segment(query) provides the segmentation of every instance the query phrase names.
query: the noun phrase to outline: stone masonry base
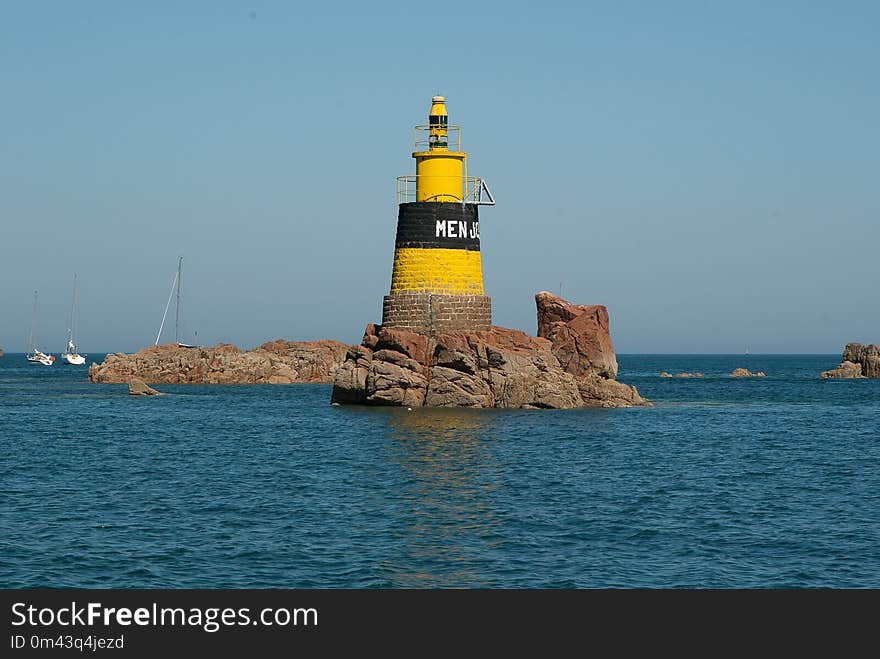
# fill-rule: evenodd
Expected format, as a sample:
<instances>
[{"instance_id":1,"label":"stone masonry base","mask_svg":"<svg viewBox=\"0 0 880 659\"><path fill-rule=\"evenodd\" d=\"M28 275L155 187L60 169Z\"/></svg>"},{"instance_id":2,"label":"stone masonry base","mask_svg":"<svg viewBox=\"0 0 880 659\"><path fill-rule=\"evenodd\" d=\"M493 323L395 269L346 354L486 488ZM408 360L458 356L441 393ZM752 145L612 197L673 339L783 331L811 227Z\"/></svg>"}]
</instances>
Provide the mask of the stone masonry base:
<instances>
[{"instance_id":1,"label":"stone masonry base","mask_svg":"<svg viewBox=\"0 0 880 659\"><path fill-rule=\"evenodd\" d=\"M460 295L417 293L398 293L384 297L382 325L386 327L401 329L427 334L439 334L451 332L489 330L491 326L491 298L483 295Z\"/></svg>"}]
</instances>

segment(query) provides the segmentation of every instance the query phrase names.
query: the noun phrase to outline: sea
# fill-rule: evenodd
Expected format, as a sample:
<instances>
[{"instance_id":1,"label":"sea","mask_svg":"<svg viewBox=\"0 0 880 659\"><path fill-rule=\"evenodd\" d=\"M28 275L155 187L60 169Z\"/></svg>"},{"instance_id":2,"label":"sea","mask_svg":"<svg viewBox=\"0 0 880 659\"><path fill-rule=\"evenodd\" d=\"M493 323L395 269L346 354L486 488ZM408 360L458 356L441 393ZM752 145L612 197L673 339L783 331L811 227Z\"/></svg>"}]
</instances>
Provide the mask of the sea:
<instances>
[{"instance_id":1,"label":"sea","mask_svg":"<svg viewBox=\"0 0 880 659\"><path fill-rule=\"evenodd\" d=\"M410 588L711 589L880 587L880 380L824 380L818 374L839 364L840 355L618 355L621 379L655 403L654 407L625 409L505 410L373 408L330 405L331 385L155 385L167 396L129 398L126 385L89 383L86 367L30 365L21 353L0 357L0 588ZM747 380L729 377L737 366L767 375ZM664 373L703 373L701 378L660 377Z\"/></svg>"}]
</instances>

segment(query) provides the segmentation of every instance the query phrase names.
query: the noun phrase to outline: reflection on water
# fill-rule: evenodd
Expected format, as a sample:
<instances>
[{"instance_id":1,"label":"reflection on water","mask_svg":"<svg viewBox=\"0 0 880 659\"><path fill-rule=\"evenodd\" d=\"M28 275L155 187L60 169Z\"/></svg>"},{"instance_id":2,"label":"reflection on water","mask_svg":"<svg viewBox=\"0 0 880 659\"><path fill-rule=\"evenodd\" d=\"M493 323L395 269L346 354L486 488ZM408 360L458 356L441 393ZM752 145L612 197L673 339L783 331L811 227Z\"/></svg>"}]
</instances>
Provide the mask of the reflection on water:
<instances>
[{"instance_id":1,"label":"reflection on water","mask_svg":"<svg viewBox=\"0 0 880 659\"><path fill-rule=\"evenodd\" d=\"M169 396L148 400L128 397L127 386L88 384L85 369L33 367L22 356L5 355L0 368L0 587L143 588L620 588L863 588L880 586L880 550L876 493L880 492L880 380L830 382L818 377L832 357L779 357L775 363L748 362L769 374L759 382L723 377L675 380L658 377L662 369L730 373L743 358L649 356L620 363L632 372L654 374L633 379L657 407L619 410L417 410L329 405L330 385L167 386Z\"/></svg>"},{"instance_id":2,"label":"reflection on water","mask_svg":"<svg viewBox=\"0 0 880 659\"><path fill-rule=\"evenodd\" d=\"M407 523L402 556L397 560L389 559L388 566L398 587L488 587L487 577L476 572L474 567L484 563L485 555L499 544L499 519L493 509L493 493L501 487L500 467L486 434L487 417L491 412L462 409L422 409L411 411L400 409L389 413L387 436L392 442L392 460L401 470L401 499L406 502Z\"/></svg>"}]
</instances>

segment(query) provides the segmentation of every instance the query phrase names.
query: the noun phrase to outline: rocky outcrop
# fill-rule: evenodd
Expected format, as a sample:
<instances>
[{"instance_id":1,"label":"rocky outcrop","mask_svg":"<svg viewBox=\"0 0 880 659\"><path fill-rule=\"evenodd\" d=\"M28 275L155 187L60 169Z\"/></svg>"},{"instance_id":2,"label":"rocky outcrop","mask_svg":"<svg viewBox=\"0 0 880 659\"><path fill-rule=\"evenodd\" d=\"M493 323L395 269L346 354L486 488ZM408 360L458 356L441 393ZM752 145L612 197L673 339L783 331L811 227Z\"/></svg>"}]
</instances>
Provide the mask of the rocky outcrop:
<instances>
[{"instance_id":1,"label":"rocky outcrop","mask_svg":"<svg viewBox=\"0 0 880 659\"><path fill-rule=\"evenodd\" d=\"M844 350L842 361L849 361L861 365L863 376L869 378L880 378L880 345L872 344L848 343Z\"/></svg>"},{"instance_id":2,"label":"rocky outcrop","mask_svg":"<svg viewBox=\"0 0 880 659\"><path fill-rule=\"evenodd\" d=\"M750 378L753 377L765 377L765 373L761 371L755 372L754 373L749 370L741 367L736 369L731 373L731 377L737 378L746 377Z\"/></svg>"},{"instance_id":3,"label":"rocky outcrop","mask_svg":"<svg viewBox=\"0 0 880 659\"><path fill-rule=\"evenodd\" d=\"M234 345L222 343L210 348L186 348L171 344L152 346L133 354L120 353L107 355L101 364L92 363L89 369L89 380L99 383L127 383L134 377L151 384L285 384L305 382L332 382L334 373L344 360L349 346L337 341L291 342L280 340L266 343L250 351L242 351Z\"/></svg>"},{"instance_id":4,"label":"rocky outcrop","mask_svg":"<svg viewBox=\"0 0 880 659\"><path fill-rule=\"evenodd\" d=\"M604 307L575 306L547 293L536 295L539 318L539 332L546 336L532 337L521 331L493 326L488 331L458 332L432 336L369 324L360 345L351 347L335 376L332 403L442 407L527 408L626 407L652 404L639 395L636 388L616 381L617 364L608 332L608 317Z\"/></svg>"},{"instance_id":5,"label":"rocky outcrop","mask_svg":"<svg viewBox=\"0 0 880 659\"><path fill-rule=\"evenodd\" d=\"M837 369L834 369L820 373L822 378L842 379L857 378L863 378L861 364L846 360L845 359Z\"/></svg>"},{"instance_id":6,"label":"rocky outcrop","mask_svg":"<svg viewBox=\"0 0 880 659\"><path fill-rule=\"evenodd\" d=\"M2 348L0 348L0 357L1 357L5 354Z\"/></svg>"},{"instance_id":7,"label":"rocky outcrop","mask_svg":"<svg viewBox=\"0 0 880 659\"><path fill-rule=\"evenodd\" d=\"M854 378L859 377L880 378L880 346L873 344L864 344L852 342L846 345L842 357L842 361L839 367L821 374L822 378Z\"/></svg>"},{"instance_id":8,"label":"rocky outcrop","mask_svg":"<svg viewBox=\"0 0 880 659\"><path fill-rule=\"evenodd\" d=\"M166 395L166 394L150 387L143 381L137 378L132 378L129 383L129 396L137 396Z\"/></svg>"},{"instance_id":9,"label":"rocky outcrop","mask_svg":"<svg viewBox=\"0 0 880 659\"><path fill-rule=\"evenodd\" d=\"M604 305L573 305L547 291L536 293L538 337L548 339L551 343L551 350L565 371L579 377L586 376L597 376L608 379L615 379L619 370L610 335L608 311Z\"/></svg>"}]
</instances>

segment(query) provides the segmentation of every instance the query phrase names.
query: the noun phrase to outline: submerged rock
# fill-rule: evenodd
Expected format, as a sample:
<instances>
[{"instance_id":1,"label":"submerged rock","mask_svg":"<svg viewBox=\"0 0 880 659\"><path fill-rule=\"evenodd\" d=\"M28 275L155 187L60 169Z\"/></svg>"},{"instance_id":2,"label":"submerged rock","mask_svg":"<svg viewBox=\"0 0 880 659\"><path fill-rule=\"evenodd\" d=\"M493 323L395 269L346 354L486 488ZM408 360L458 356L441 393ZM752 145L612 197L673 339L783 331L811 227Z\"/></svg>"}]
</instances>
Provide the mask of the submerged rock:
<instances>
[{"instance_id":1,"label":"submerged rock","mask_svg":"<svg viewBox=\"0 0 880 659\"><path fill-rule=\"evenodd\" d=\"M822 378L837 378L841 379L852 378L863 378L862 369L862 365L845 359L836 369L834 369L820 373Z\"/></svg>"},{"instance_id":2,"label":"submerged rock","mask_svg":"<svg viewBox=\"0 0 880 659\"><path fill-rule=\"evenodd\" d=\"M434 336L369 324L360 345L349 348L344 362L336 373L331 402L339 404L365 404L416 407L538 408L623 407L652 404L639 395L636 388L616 381L617 363L608 331L608 316L604 307L571 305L556 296L543 292L537 294L539 337L533 337L517 330L494 326L486 331L445 333Z\"/></svg>"},{"instance_id":3,"label":"submerged rock","mask_svg":"<svg viewBox=\"0 0 880 659\"><path fill-rule=\"evenodd\" d=\"M99 383L126 383L134 376L148 383L172 384L183 383L206 384L287 384L301 382L332 382L333 375L344 359L349 346L337 341L291 342L280 340L266 343L250 351L242 351L234 345L222 343L210 348L190 348L169 344L148 347L133 354L108 354L101 364L92 363L89 368L89 380Z\"/></svg>"},{"instance_id":4,"label":"submerged rock","mask_svg":"<svg viewBox=\"0 0 880 659\"><path fill-rule=\"evenodd\" d=\"M737 378L744 377L765 377L765 373L761 371L755 372L754 373L749 370L741 367L736 369L731 373L731 377Z\"/></svg>"},{"instance_id":5,"label":"submerged rock","mask_svg":"<svg viewBox=\"0 0 880 659\"><path fill-rule=\"evenodd\" d=\"M129 396L136 396L161 395L166 395L166 394L150 387L143 381L137 378L132 378L129 382Z\"/></svg>"}]
</instances>

